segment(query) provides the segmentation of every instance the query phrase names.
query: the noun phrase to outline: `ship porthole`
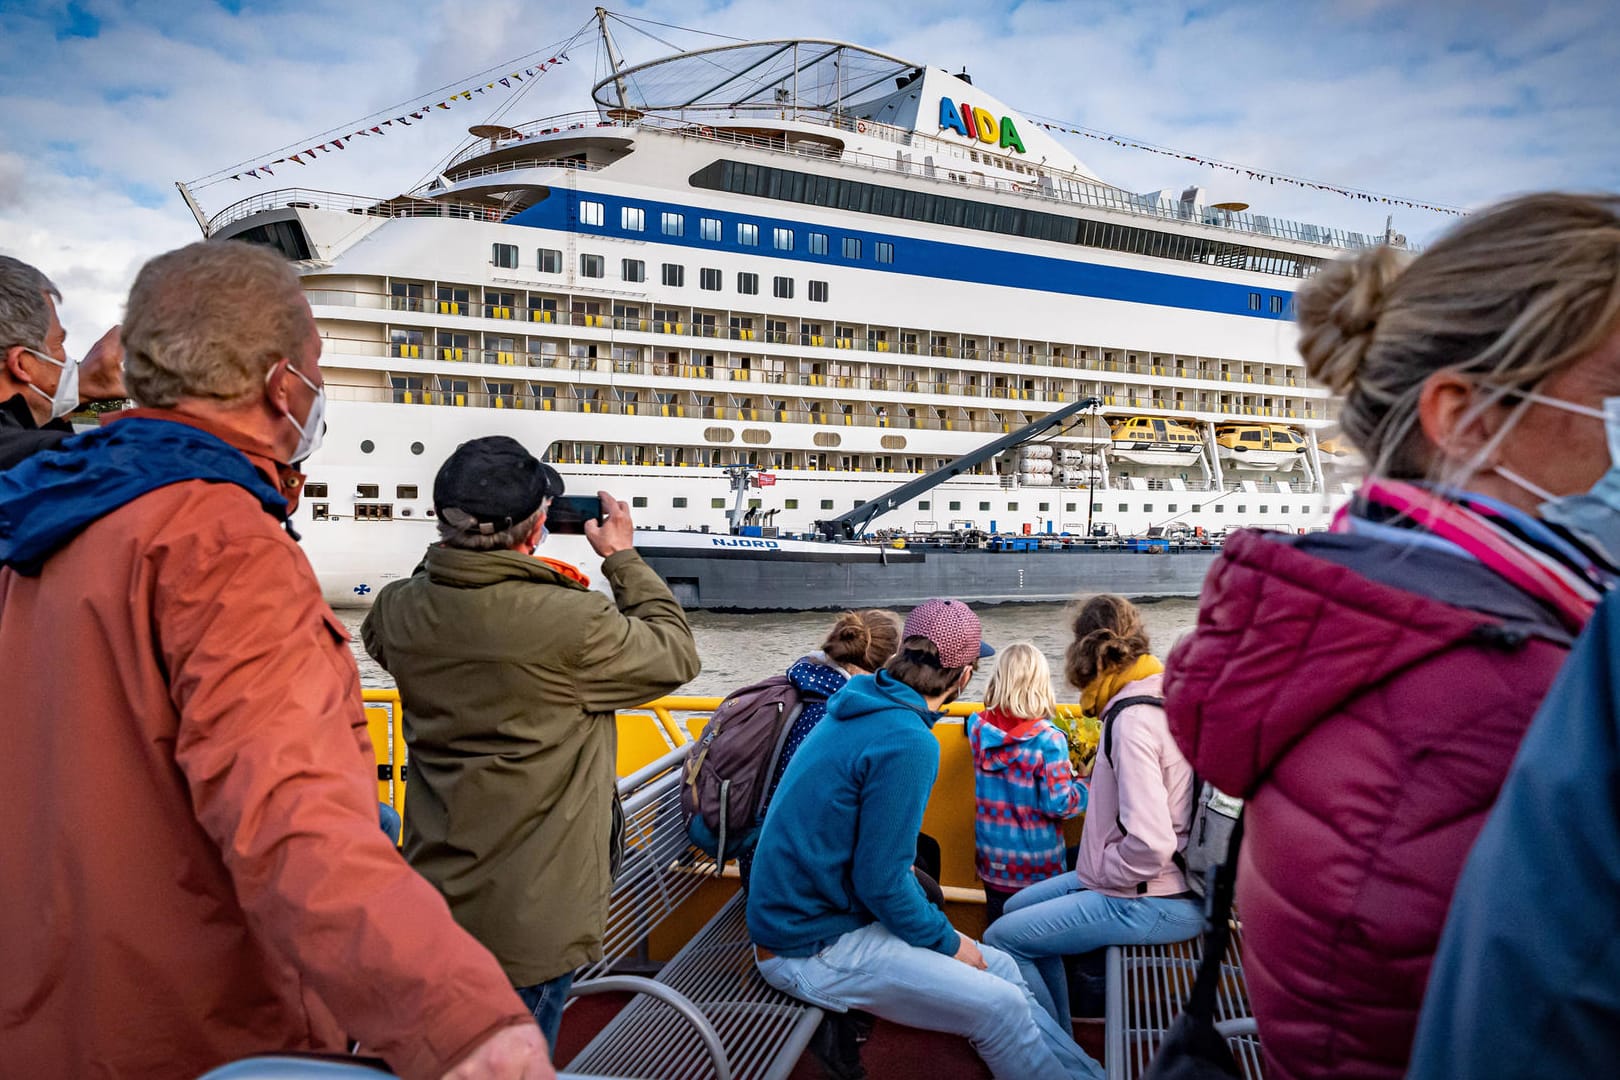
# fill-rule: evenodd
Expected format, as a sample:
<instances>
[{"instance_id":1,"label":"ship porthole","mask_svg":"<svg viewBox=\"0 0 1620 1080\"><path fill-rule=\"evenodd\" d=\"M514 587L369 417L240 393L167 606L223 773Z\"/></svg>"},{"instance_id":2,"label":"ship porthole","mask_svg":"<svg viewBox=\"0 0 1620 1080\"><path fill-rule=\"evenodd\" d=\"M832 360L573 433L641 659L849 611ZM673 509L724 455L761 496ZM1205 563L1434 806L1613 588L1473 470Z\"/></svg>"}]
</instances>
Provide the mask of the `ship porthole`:
<instances>
[{"instance_id":1,"label":"ship porthole","mask_svg":"<svg viewBox=\"0 0 1620 1080\"><path fill-rule=\"evenodd\" d=\"M370 440L363 440L360 445L361 453L369 454L373 452L375 448L374 442Z\"/></svg>"},{"instance_id":2,"label":"ship porthole","mask_svg":"<svg viewBox=\"0 0 1620 1080\"><path fill-rule=\"evenodd\" d=\"M424 444L420 442L412 442L410 449L413 454L418 456L424 453L425 449Z\"/></svg>"}]
</instances>

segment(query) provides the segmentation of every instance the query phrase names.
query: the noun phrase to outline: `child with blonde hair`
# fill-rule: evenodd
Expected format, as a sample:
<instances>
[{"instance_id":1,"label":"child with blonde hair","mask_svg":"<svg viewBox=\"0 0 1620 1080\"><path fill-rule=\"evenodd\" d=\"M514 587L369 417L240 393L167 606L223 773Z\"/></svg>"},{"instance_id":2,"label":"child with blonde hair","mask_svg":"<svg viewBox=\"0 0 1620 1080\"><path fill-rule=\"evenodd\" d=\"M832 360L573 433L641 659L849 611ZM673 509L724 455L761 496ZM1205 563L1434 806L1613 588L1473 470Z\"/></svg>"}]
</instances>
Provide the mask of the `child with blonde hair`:
<instances>
[{"instance_id":1,"label":"child with blonde hair","mask_svg":"<svg viewBox=\"0 0 1620 1080\"><path fill-rule=\"evenodd\" d=\"M1032 644L1018 643L1005 647L986 690L984 711L970 716L967 726L975 767L975 831L977 872L984 884L989 922L999 918L1007 901L1024 887L1058 876L1065 870L1062 822L1085 809L1088 794L1073 772L1066 737L1052 724L1056 709L1048 661Z\"/></svg>"}]
</instances>

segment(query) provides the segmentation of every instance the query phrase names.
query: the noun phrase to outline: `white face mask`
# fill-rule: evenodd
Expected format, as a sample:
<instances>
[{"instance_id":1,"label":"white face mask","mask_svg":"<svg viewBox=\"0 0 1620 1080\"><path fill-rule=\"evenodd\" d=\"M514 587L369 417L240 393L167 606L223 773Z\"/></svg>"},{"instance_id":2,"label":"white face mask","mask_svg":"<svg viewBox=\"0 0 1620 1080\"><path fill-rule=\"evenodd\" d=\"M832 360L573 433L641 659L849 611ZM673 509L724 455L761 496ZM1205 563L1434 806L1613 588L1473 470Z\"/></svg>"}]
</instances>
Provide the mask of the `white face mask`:
<instances>
[{"instance_id":1,"label":"white face mask","mask_svg":"<svg viewBox=\"0 0 1620 1080\"><path fill-rule=\"evenodd\" d=\"M1543 501L1539 509L1541 518L1575 533L1595 547L1613 563L1620 566L1620 397L1605 398L1601 409L1525 392L1524 397L1535 402L1604 421L1611 463L1608 470L1588 492L1561 496L1555 495L1505 467L1495 466L1493 472Z\"/></svg>"},{"instance_id":2,"label":"white face mask","mask_svg":"<svg viewBox=\"0 0 1620 1080\"><path fill-rule=\"evenodd\" d=\"M51 403L50 419L54 420L72 413L79 405L79 361L70 358L64 362L38 350L26 349L32 355L62 369L55 392L49 395L32 383L26 385L34 392Z\"/></svg>"},{"instance_id":3,"label":"white face mask","mask_svg":"<svg viewBox=\"0 0 1620 1080\"><path fill-rule=\"evenodd\" d=\"M303 423L295 420L289 411L282 413L299 433L300 439L290 458L290 464L299 465L319 449L323 441L325 426L324 420L325 402L324 386L318 387L288 361L288 369L303 382L315 394L314 399ZM272 367L265 377L267 385L276 368Z\"/></svg>"}]
</instances>

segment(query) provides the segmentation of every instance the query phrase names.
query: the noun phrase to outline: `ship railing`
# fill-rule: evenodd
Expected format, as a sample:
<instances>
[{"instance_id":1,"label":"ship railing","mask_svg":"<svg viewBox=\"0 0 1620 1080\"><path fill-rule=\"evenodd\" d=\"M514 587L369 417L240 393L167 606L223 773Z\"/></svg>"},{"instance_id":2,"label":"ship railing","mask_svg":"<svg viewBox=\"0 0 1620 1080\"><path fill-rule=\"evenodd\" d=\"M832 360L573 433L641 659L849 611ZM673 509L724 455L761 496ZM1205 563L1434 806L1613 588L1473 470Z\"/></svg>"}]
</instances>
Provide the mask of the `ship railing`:
<instances>
[{"instance_id":1,"label":"ship railing","mask_svg":"<svg viewBox=\"0 0 1620 1080\"><path fill-rule=\"evenodd\" d=\"M520 322L676 336L794 345L806 348L919 356L923 354L882 339L854 335L835 336L803 331L760 331L752 327L731 327L686 319L670 320L557 310L553 307L526 306L514 295L510 302L480 303L446 297L386 296L377 293L319 289L307 290L312 305L342 306ZM1213 364L1150 364L1070 355L1063 351L1024 351L932 345L926 355L1007 364L1014 367L1048 367L1067 370L1311 390L1303 376L1223 372Z\"/></svg>"},{"instance_id":2,"label":"ship railing","mask_svg":"<svg viewBox=\"0 0 1620 1080\"><path fill-rule=\"evenodd\" d=\"M506 161L477 168L445 169L445 177L455 183L490 175L530 169L557 169L581 171L598 171L605 165L574 159L536 158Z\"/></svg>"},{"instance_id":3,"label":"ship railing","mask_svg":"<svg viewBox=\"0 0 1620 1080\"><path fill-rule=\"evenodd\" d=\"M338 211L361 216L390 219L419 217L450 218L498 223L510 215L503 208L450 201L413 198L382 199L299 188L290 188L258 194L230 205L209 220L206 233L211 236L232 223L263 212L282 209Z\"/></svg>"},{"instance_id":4,"label":"ship railing","mask_svg":"<svg viewBox=\"0 0 1620 1080\"><path fill-rule=\"evenodd\" d=\"M734 109L694 109L667 115L649 113L633 120L609 120L594 112L569 113L516 126L514 136L493 142L481 140L458 153L449 166L539 136L570 132L587 133L597 129L648 127L672 131L682 136L796 157L838 161L882 173L893 173L1062 204L1079 205L1174 223L1348 251L1365 249L1399 241L1394 236L1367 234L1245 212L1234 212L1197 204L1152 199L1105 183L1084 174L1018 161L1028 172L1016 172L1017 179L986 170L986 164L961 156L964 146L921 133L831 110L760 108L758 119L823 126L912 148L917 154L869 154L804 140L788 141L783 134L758 134L726 127L726 121L739 119Z\"/></svg>"}]
</instances>

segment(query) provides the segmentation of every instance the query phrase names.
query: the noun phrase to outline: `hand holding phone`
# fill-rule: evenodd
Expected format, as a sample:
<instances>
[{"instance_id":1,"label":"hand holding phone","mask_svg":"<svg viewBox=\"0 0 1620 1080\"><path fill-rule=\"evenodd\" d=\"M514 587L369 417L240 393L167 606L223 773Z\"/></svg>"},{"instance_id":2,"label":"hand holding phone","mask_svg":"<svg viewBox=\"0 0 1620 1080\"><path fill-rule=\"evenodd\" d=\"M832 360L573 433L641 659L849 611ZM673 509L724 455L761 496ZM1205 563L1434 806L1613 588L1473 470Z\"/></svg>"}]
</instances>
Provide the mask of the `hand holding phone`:
<instances>
[{"instance_id":1,"label":"hand holding phone","mask_svg":"<svg viewBox=\"0 0 1620 1080\"><path fill-rule=\"evenodd\" d=\"M596 496L563 495L552 498L546 513L546 527L550 533L578 535L584 533L587 522L601 522L605 515L602 501Z\"/></svg>"},{"instance_id":2,"label":"hand holding phone","mask_svg":"<svg viewBox=\"0 0 1620 1080\"><path fill-rule=\"evenodd\" d=\"M634 541L634 528L628 504L617 500L605 491L598 491L597 498L605 516L585 522L583 530L585 537L595 552L604 559L619 551L632 549Z\"/></svg>"}]
</instances>

